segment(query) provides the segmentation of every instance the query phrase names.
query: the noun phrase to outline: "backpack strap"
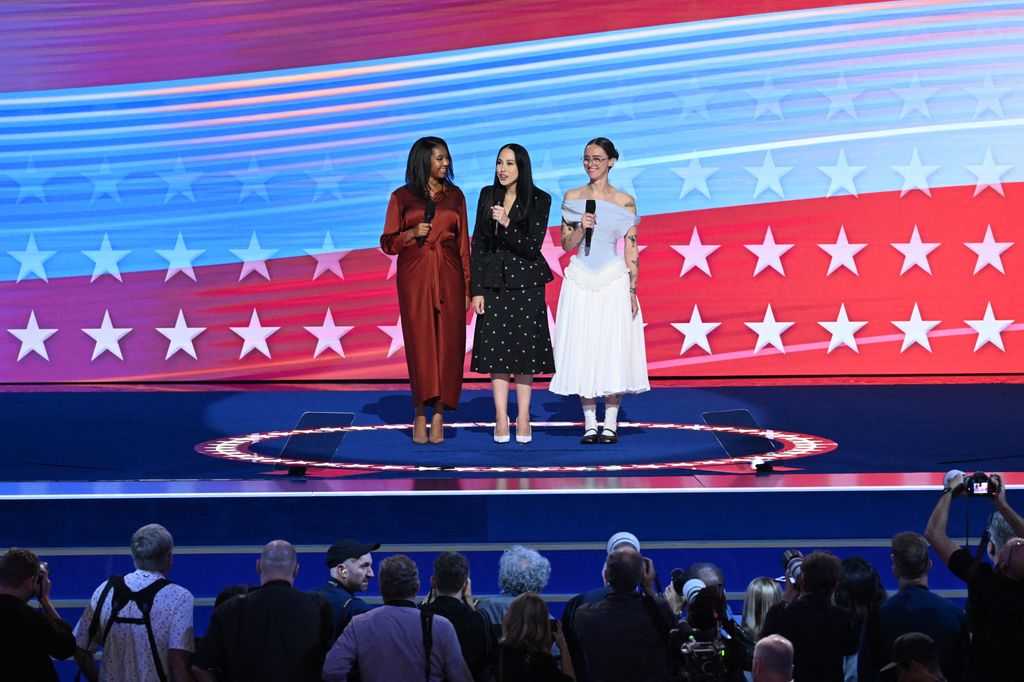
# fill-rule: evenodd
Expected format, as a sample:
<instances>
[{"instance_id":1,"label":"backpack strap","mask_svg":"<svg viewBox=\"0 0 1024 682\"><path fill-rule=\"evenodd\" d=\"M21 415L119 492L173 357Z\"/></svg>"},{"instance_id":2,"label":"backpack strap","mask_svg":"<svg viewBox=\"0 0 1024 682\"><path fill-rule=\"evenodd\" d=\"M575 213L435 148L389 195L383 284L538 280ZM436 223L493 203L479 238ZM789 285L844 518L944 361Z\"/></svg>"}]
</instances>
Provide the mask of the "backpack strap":
<instances>
[{"instance_id":1,"label":"backpack strap","mask_svg":"<svg viewBox=\"0 0 1024 682\"><path fill-rule=\"evenodd\" d=\"M112 575L101 593L93 620L90 624L90 639L95 634L93 626L99 627L97 614L101 614L105 596L112 591L110 616L105 625L99 644L104 644L114 623L145 626L156 673L161 682L168 682L160 657L151 621L151 613L156 594L172 582L165 578L158 579L138 592L132 591L127 585L123 576ZM136 618L118 615L129 602L134 602L143 616Z\"/></svg>"},{"instance_id":2,"label":"backpack strap","mask_svg":"<svg viewBox=\"0 0 1024 682\"><path fill-rule=\"evenodd\" d=\"M89 644L95 638L99 630L103 604L114 585L115 581L120 581L123 585L123 577L118 575L111 575L108 579L98 598L88 630ZM100 643L106 638L106 634L109 630L109 626L104 632L103 639Z\"/></svg>"},{"instance_id":3,"label":"backpack strap","mask_svg":"<svg viewBox=\"0 0 1024 682\"><path fill-rule=\"evenodd\" d=\"M431 613L421 610L420 613L425 659L425 682L430 682L431 668L431 653L433 644L432 637L432 627L433 617Z\"/></svg>"}]
</instances>

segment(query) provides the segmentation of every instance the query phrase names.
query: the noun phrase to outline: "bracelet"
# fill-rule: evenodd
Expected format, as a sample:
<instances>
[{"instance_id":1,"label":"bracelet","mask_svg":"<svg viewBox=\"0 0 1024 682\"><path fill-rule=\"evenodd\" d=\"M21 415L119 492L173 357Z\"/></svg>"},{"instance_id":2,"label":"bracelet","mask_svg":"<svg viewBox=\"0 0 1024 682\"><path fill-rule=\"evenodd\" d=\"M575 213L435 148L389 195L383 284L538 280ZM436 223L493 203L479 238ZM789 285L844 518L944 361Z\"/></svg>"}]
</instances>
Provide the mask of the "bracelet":
<instances>
[{"instance_id":1,"label":"bracelet","mask_svg":"<svg viewBox=\"0 0 1024 682\"><path fill-rule=\"evenodd\" d=\"M946 488L945 486L939 496L944 495L947 493L951 493L953 492L953 488L946 486Z\"/></svg>"}]
</instances>

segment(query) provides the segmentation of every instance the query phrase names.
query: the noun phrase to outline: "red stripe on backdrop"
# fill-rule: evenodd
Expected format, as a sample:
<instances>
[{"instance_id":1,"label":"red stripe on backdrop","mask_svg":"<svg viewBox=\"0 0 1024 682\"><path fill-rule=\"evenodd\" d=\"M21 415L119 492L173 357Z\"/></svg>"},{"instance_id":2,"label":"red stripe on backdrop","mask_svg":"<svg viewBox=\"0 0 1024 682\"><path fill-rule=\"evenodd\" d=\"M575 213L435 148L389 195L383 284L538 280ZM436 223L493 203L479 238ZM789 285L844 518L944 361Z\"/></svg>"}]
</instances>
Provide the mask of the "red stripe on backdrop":
<instances>
[{"instance_id":1,"label":"red stripe on backdrop","mask_svg":"<svg viewBox=\"0 0 1024 682\"><path fill-rule=\"evenodd\" d=\"M979 257L963 244L982 242L989 224L998 242L1014 241L1016 218L1024 208L1024 184L1004 184L1005 198L989 190L973 198L974 186L933 189L930 199L919 192L837 197L651 216L641 222L642 262L640 292L647 328L647 351L652 375L666 377L963 374L1024 373L1024 244L1015 244L1000 256L1005 275L990 265L973 274ZM341 261L344 281L329 272L313 281L316 263L310 256L268 261L271 282L254 273L239 282L241 263L196 268L198 284L178 274L165 284L163 272L126 273L122 284L105 275L92 284L84 277L0 284L0 330L24 329L33 310L40 328L60 330L45 342L49 362L32 351L16 362L21 346L12 333L0 332L0 382L67 381L402 379L407 373L402 349L387 357L393 341L381 328L396 325L399 313L388 258L373 248L349 253ZM167 361L168 341L154 329L172 327L181 308L190 327L208 327L195 341L196 360L179 351ZM81 329L98 327L108 309L114 326L134 329L119 342L124 361L107 352L92 361L95 344ZM246 326L255 307L263 326L282 328L268 339L270 360L254 350L241 359L242 339L228 328ZM795 245L781 257L785 277L769 267L754 277L756 258L744 245L762 243L769 224L777 243ZM841 225L851 243L868 244L855 258L858 275L843 267L826 277L830 257L817 245L835 243ZM781 335L785 354L769 346L753 355L758 335L744 323L762 321L769 303L777 320L795 323ZM696 225L703 243L720 246L708 259L711 278L695 267L680 277L684 260L671 246L687 244ZM695 345L680 356L684 336L672 325L689 321L696 304L704 321L721 323L707 338L713 355ZM354 328L340 339L345 358L328 349L315 359L316 338L303 328L320 326L329 307L336 324ZM828 354L831 335L818 323L834 321L844 303L850 320L867 322L855 335L859 353L842 344ZM941 244L927 256L932 275L915 266L900 276L905 257L890 244L908 242L916 225L924 242ZM931 352L916 343L901 353L904 335L892 322L909 320L916 302L923 319L940 321L928 336ZM979 335L964 321L983 319L989 302L998 320L1015 320L999 335L1005 351L989 343L974 351ZM546 291L550 307L557 307L559 278ZM552 240L547 254L560 255ZM557 264L564 266L569 258L562 253Z\"/></svg>"},{"instance_id":2,"label":"red stripe on backdrop","mask_svg":"<svg viewBox=\"0 0 1024 682\"><path fill-rule=\"evenodd\" d=\"M491 2L444 0L427 4L410 0L328 2L323 0L291 0L287 2L220 0L169 3L161 0L127 3L18 3L2 10L0 39L0 91L22 91L136 83L256 72L408 55L716 18L850 4L836 0L734 0L730 2L680 2L632 3L619 0L495 0Z\"/></svg>"}]
</instances>

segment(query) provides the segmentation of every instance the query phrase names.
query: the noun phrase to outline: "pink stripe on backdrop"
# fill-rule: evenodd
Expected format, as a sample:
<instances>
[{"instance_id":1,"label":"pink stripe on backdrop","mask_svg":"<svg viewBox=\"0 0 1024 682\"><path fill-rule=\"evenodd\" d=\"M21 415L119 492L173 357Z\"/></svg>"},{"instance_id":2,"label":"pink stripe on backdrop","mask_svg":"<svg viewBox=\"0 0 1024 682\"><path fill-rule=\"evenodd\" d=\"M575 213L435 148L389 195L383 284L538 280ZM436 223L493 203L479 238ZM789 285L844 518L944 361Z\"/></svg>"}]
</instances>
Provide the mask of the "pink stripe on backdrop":
<instances>
[{"instance_id":1,"label":"pink stripe on backdrop","mask_svg":"<svg viewBox=\"0 0 1024 682\"><path fill-rule=\"evenodd\" d=\"M640 3L617 0L495 0L491 2L443 0L426 4L411 0L333 1L329 0L169 2L152 0L128 3L14 3L0 11L0 91L26 91L172 80L302 67L433 52L724 17L846 5L841 0L750 0Z\"/></svg>"}]
</instances>

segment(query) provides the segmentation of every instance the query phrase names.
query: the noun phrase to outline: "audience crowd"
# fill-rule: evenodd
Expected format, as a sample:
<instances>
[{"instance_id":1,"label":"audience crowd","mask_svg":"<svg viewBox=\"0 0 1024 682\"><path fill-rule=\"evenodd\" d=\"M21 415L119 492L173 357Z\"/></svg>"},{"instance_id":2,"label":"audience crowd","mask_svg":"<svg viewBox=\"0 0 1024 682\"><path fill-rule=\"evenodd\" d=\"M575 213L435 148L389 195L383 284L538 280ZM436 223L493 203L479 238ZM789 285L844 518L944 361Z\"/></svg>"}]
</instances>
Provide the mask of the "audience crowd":
<instances>
[{"instance_id":1,"label":"audience crowd","mask_svg":"<svg viewBox=\"0 0 1024 682\"><path fill-rule=\"evenodd\" d=\"M978 552L961 547L946 534L951 499L965 491L964 474L952 471L922 535L907 530L891 540L891 568L898 590L887 595L877 569L861 557L840 558L827 551L784 553L785 576L754 578L747 587L742 612L735 616L727 605L723 570L705 561L675 572L662 590L655 567L634 534L620 531L609 539L599 585L568 600L560 620L553 619L541 595L551 574L551 563L535 550L515 545L499 561L499 596L481 600L473 598L469 562L461 552L445 551L436 556L430 578L421 580L416 564L404 554L389 555L375 568L373 555L382 545L344 538L326 551L327 582L309 593L293 587L300 568L294 546L283 540L269 541L254 563L259 586L233 585L220 594L203 638L193 638L193 594L167 579L174 563L171 533L157 523L141 527L129 541L135 572L110 576L97 587L75 628L61 618L51 603L48 568L33 552L13 547L0 557L0 654L5 662L4 680L57 680L53 659L74 658L86 680L115 682L250 681L481 682L610 681L844 682L860 680L1013 682L1024 678L1024 520L1008 505L1000 476L993 474L987 494L995 508ZM967 587L967 611L929 590L933 554ZM359 597L376 578L383 603L374 607Z\"/></svg>"}]
</instances>

